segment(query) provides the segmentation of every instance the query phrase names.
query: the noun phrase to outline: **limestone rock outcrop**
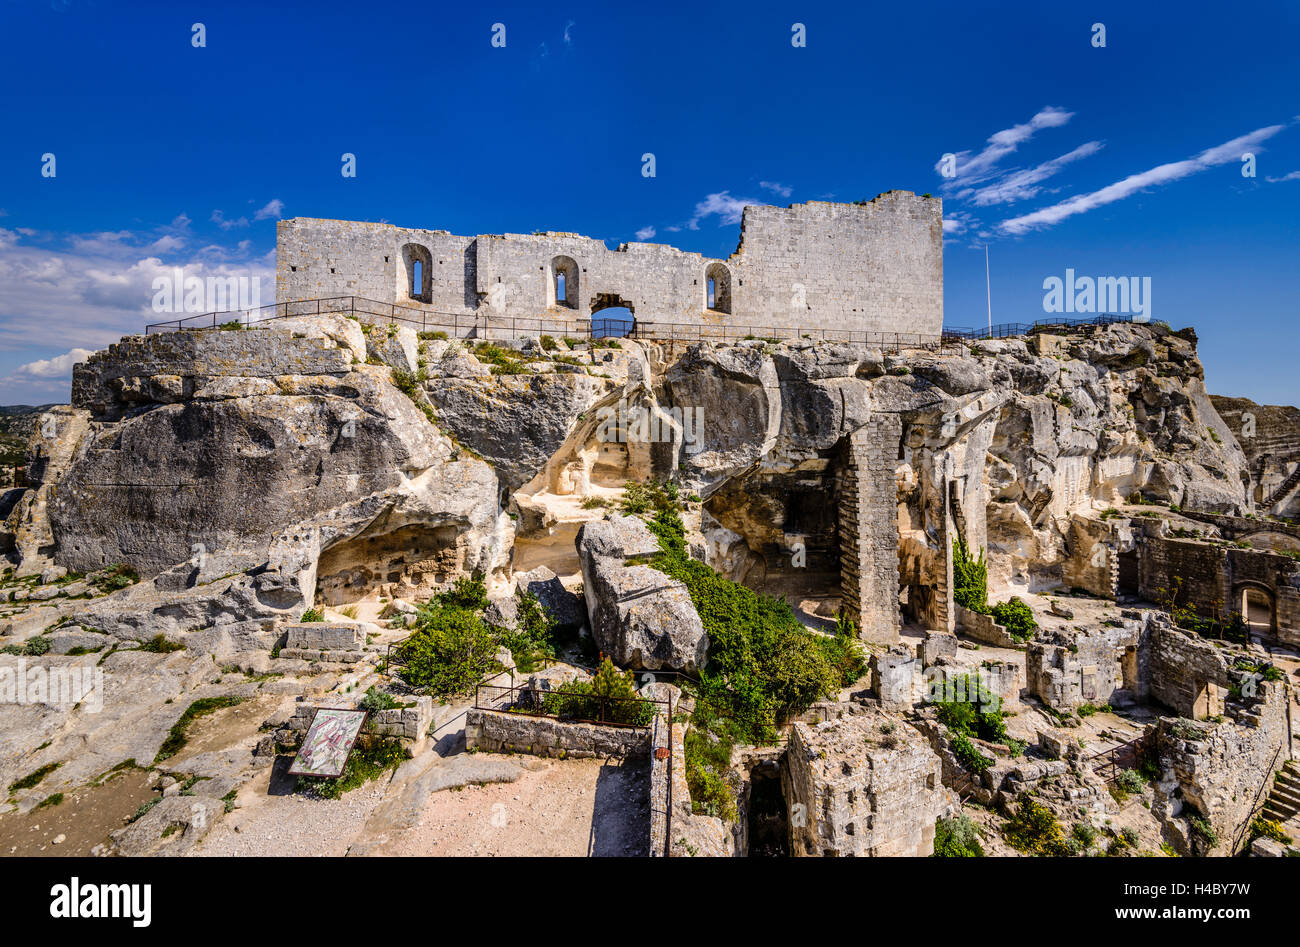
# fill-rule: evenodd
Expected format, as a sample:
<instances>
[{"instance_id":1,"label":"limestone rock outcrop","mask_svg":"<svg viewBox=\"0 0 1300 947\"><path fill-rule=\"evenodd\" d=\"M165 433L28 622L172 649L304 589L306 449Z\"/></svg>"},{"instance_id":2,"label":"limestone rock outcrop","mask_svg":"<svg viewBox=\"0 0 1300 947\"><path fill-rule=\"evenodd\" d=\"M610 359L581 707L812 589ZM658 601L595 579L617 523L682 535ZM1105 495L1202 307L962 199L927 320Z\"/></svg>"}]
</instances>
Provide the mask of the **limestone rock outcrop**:
<instances>
[{"instance_id":1,"label":"limestone rock outcrop","mask_svg":"<svg viewBox=\"0 0 1300 947\"><path fill-rule=\"evenodd\" d=\"M473 571L500 582L513 540L513 524L499 508L498 481L490 466L461 452L393 382L390 365L361 363L368 350L396 365L414 361L417 342L409 330L372 333L368 344L357 323L336 315L271 322L269 328L176 333L127 338L76 367L66 435L48 450L58 469L11 514L56 563L78 573L126 563L148 579L127 594L88 606L82 616L90 626L136 637L147 629L198 628L274 618L308 607L319 595L328 604L353 600L383 584L427 590ZM33 517L34 503L41 503L43 517Z\"/></svg>"},{"instance_id":2,"label":"limestone rock outcrop","mask_svg":"<svg viewBox=\"0 0 1300 947\"><path fill-rule=\"evenodd\" d=\"M652 555L660 550L655 538L639 519L612 514L606 519L585 524L578 534L577 545L582 565L584 590L592 633L597 646L619 666L637 669L664 669L696 671L704 665L709 640L685 586L650 566L625 564L629 558Z\"/></svg>"}]
</instances>

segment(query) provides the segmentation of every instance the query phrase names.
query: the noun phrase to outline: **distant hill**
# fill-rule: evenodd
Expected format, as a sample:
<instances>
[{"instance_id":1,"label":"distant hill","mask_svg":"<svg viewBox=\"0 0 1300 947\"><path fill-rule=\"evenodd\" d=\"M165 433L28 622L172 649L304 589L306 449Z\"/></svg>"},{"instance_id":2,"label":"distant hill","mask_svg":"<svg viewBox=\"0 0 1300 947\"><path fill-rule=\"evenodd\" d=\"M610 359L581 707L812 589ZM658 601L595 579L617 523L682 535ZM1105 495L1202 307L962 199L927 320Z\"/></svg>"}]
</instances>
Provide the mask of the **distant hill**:
<instances>
[{"instance_id":1,"label":"distant hill","mask_svg":"<svg viewBox=\"0 0 1300 947\"><path fill-rule=\"evenodd\" d=\"M40 415L55 405L48 404L39 406L20 405L10 406L0 406L0 466L22 465L25 461L26 446L30 437L35 431Z\"/></svg>"}]
</instances>

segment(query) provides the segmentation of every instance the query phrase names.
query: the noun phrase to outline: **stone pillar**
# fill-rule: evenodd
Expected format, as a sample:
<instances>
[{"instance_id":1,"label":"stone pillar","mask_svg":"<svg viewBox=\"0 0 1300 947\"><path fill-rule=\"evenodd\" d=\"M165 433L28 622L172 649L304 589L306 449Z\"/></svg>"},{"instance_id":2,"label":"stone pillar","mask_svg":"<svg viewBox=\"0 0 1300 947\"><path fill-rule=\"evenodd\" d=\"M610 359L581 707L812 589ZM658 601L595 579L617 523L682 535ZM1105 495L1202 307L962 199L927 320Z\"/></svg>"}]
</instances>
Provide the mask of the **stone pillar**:
<instances>
[{"instance_id":1,"label":"stone pillar","mask_svg":"<svg viewBox=\"0 0 1300 947\"><path fill-rule=\"evenodd\" d=\"M902 424L896 414L879 414L850 436L842 488L838 501L843 608L857 624L862 639L889 645L900 640L897 492L894 478Z\"/></svg>"}]
</instances>

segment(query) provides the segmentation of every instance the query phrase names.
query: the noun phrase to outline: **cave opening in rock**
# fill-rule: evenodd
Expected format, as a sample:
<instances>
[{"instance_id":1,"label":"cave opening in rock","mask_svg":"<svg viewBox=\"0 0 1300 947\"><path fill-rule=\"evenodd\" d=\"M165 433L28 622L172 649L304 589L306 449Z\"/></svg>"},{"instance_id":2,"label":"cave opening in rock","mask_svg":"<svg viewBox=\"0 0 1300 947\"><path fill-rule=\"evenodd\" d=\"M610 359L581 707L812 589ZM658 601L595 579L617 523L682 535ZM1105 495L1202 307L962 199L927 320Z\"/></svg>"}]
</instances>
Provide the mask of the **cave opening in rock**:
<instances>
[{"instance_id":1,"label":"cave opening in rock","mask_svg":"<svg viewBox=\"0 0 1300 947\"><path fill-rule=\"evenodd\" d=\"M747 817L748 855L752 857L788 857L790 853L787 806L778 768L756 767L751 774L751 784Z\"/></svg>"},{"instance_id":2,"label":"cave opening in rock","mask_svg":"<svg viewBox=\"0 0 1300 947\"><path fill-rule=\"evenodd\" d=\"M317 597L327 605L334 606L354 603L379 592L382 586L393 585L406 588L408 593L429 592L454 578L460 569L459 529L454 525L408 524L386 532L365 534L330 547L320 555L317 572Z\"/></svg>"}]
</instances>

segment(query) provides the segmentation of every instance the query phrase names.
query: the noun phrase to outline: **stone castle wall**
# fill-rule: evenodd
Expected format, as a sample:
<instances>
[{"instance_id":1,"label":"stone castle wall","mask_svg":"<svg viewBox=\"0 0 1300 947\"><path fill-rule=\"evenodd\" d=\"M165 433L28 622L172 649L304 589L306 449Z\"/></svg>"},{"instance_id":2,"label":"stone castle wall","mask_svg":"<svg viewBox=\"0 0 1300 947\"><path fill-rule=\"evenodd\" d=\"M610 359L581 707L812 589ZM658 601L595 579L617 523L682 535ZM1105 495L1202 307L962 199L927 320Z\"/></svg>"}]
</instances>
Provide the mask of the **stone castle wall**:
<instances>
[{"instance_id":1,"label":"stone castle wall","mask_svg":"<svg viewBox=\"0 0 1300 947\"><path fill-rule=\"evenodd\" d=\"M787 207L749 206L744 209L740 246L725 262L660 244L630 243L611 250L600 240L564 233L458 236L442 231L404 229L384 224L301 218L280 221L277 234L277 302L355 295L447 316L472 316L479 319L547 319L577 323L610 306L629 306L639 324L653 323L938 336L942 326L942 202L894 190L862 204L805 203ZM566 298L556 299L556 274L565 273ZM708 279L716 284L712 308L708 299Z\"/></svg>"}]
</instances>

